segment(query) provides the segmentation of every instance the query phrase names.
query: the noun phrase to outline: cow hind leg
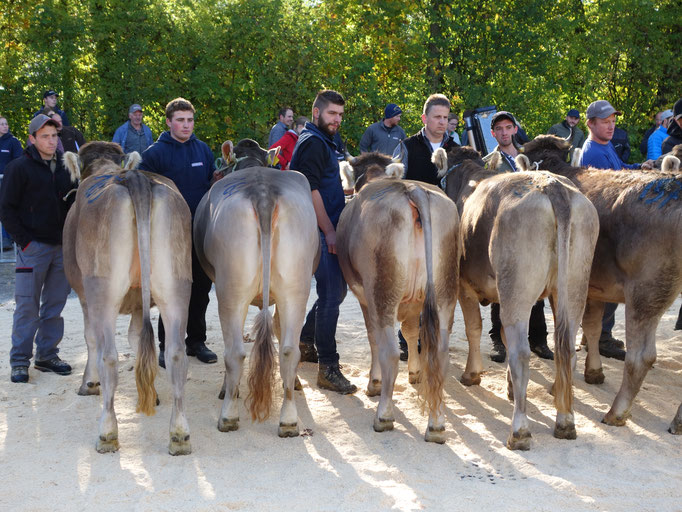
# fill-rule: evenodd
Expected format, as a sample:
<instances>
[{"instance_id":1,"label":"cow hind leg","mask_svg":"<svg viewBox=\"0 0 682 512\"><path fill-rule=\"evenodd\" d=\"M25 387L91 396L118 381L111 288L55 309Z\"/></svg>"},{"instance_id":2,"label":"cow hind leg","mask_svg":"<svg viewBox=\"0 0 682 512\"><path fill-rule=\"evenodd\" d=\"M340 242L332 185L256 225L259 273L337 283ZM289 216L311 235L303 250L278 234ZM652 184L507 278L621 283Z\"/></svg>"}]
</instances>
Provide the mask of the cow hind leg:
<instances>
[{"instance_id":1,"label":"cow hind leg","mask_svg":"<svg viewBox=\"0 0 682 512\"><path fill-rule=\"evenodd\" d=\"M239 428L239 408L238 404L239 392L239 385L242 375L244 362L246 355L243 340L243 327L248 305L245 305L238 309L234 308L230 309L226 306L220 304L226 302L219 300L220 317L225 347L224 360L226 369L224 382L220 398L224 400L218 422L218 430L225 432L234 431Z\"/></svg>"},{"instance_id":2,"label":"cow hind leg","mask_svg":"<svg viewBox=\"0 0 682 512\"><path fill-rule=\"evenodd\" d=\"M480 342L482 327L482 321L479 306L475 299L462 292L459 298L465 324L465 328L468 344L468 355L465 369L463 374L460 379L461 383L466 386L480 385L481 381L481 374L483 369L480 351Z\"/></svg>"},{"instance_id":3,"label":"cow hind leg","mask_svg":"<svg viewBox=\"0 0 682 512\"><path fill-rule=\"evenodd\" d=\"M101 453L114 452L119 449L117 422L114 407L114 397L118 382L118 354L116 348L114 336L115 330L115 315L110 314L115 308L111 307L108 314L97 315L98 325L94 330L99 343L98 352L98 367L101 381L103 408L99 424L99 435L96 446L97 451Z\"/></svg>"},{"instance_id":4,"label":"cow hind leg","mask_svg":"<svg viewBox=\"0 0 682 512\"><path fill-rule=\"evenodd\" d=\"M509 371L511 377L514 400L514 409L510 434L507 441L507 448L514 450L530 450L531 436L526 411L526 393L529 376L530 349L527 340L527 334L528 326L527 322L517 322L517 323L504 325L504 331L507 343ZM529 317L530 312L525 318Z\"/></svg>"},{"instance_id":5,"label":"cow hind leg","mask_svg":"<svg viewBox=\"0 0 682 512\"><path fill-rule=\"evenodd\" d=\"M371 323L371 319L368 311L367 306L361 304L361 308L367 332L371 355L371 363L366 394L371 397L380 395L381 393L382 380L381 367L379 361L379 355L375 337L375 333Z\"/></svg>"},{"instance_id":6,"label":"cow hind leg","mask_svg":"<svg viewBox=\"0 0 682 512\"><path fill-rule=\"evenodd\" d=\"M675 435L682 435L682 402L679 407L676 415L671 423L670 428L669 426L668 432Z\"/></svg>"},{"instance_id":7,"label":"cow hind leg","mask_svg":"<svg viewBox=\"0 0 682 512\"><path fill-rule=\"evenodd\" d=\"M408 346L408 378L410 384L418 384L421 380L421 361L418 348L419 344L419 308L412 311L408 312L406 317L401 323L401 330Z\"/></svg>"},{"instance_id":8,"label":"cow hind leg","mask_svg":"<svg viewBox=\"0 0 682 512\"><path fill-rule=\"evenodd\" d=\"M87 347L88 357L81 385L78 391L79 395L83 396L100 394L100 384L97 366L97 342L95 334L94 327L90 321L87 306L85 301L81 300L81 304L83 312L85 340Z\"/></svg>"},{"instance_id":9,"label":"cow hind leg","mask_svg":"<svg viewBox=\"0 0 682 512\"><path fill-rule=\"evenodd\" d=\"M656 359L655 332L659 317L650 318L640 322L634 320L632 308L626 308L626 335L627 349L621 386L611 408L607 413L602 421L603 423L614 426L624 426L630 415L630 410L635 397L639 390L646 375Z\"/></svg>"},{"instance_id":10,"label":"cow hind leg","mask_svg":"<svg viewBox=\"0 0 682 512\"><path fill-rule=\"evenodd\" d=\"M376 340L382 379L381 384L381 395L377 409L373 427L376 432L380 432L392 430L394 425L393 402L392 396L397 375L399 360L399 350L395 340L394 324L393 319L383 322L386 326L381 328L374 328L374 336Z\"/></svg>"},{"instance_id":11,"label":"cow hind leg","mask_svg":"<svg viewBox=\"0 0 682 512\"><path fill-rule=\"evenodd\" d=\"M588 348L585 365L585 371L584 375L586 383L591 384L602 384L605 379L602 367L599 351L599 339L601 331L604 306L603 302L587 299L585 310L583 317L583 333L587 340Z\"/></svg>"}]
</instances>

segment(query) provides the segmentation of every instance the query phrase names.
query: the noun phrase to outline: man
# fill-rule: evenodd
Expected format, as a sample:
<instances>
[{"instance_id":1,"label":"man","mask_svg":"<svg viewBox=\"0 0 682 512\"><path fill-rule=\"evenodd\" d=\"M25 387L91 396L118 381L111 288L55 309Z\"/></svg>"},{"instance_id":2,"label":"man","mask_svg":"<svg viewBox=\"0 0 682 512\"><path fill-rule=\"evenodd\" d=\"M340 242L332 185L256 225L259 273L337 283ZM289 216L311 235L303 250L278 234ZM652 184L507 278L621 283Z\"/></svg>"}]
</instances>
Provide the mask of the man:
<instances>
[{"instance_id":1,"label":"man","mask_svg":"<svg viewBox=\"0 0 682 512\"><path fill-rule=\"evenodd\" d=\"M670 153L675 145L682 144L682 97L674 104L673 111L674 119L671 121L667 131L668 137L663 141L662 148L662 154Z\"/></svg>"},{"instance_id":2,"label":"man","mask_svg":"<svg viewBox=\"0 0 682 512\"><path fill-rule=\"evenodd\" d=\"M554 125L549 129L548 133L565 139L571 142L571 152L576 148L581 148L585 140L585 136L581 129L577 126L580 119L580 112L576 109L570 109L567 113L564 121Z\"/></svg>"},{"instance_id":3,"label":"man","mask_svg":"<svg viewBox=\"0 0 682 512\"><path fill-rule=\"evenodd\" d=\"M610 140L614 137L616 115L622 115L622 112L618 111L606 100L598 100L588 106L586 113L589 135L584 145L580 163L581 166L589 166L600 169L651 169L654 161L648 160L642 164L626 164L618 156ZM612 336L612 330L615 323L615 312L617 308L617 304L606 302L602 322L602 331L599 342L599 351L602 356L624 360L625 356L624 343Z\"/></svg>"},{"instance_id":4,"label":"man","mask_svg":"<svg viewBox=\"0 0 682 512\"><path fill-rule=\"evenodd\" d=\"M515 142L515 137L519 129L516 120L512 114L506 111L501 111L494 114L491 119L491 132L498 144L494 150L483 158L487 165L495 153L499 153L502 157L500 170L507 172L517 172L515 158L519 152ZM540 300L532 307L529 322L528 338L531 351L541 358L552 360L554 355L547 343L547 331L544 313L544 300ZM506 358L506 349L501 337L500 305L494 302L491 306L491 319L492 327L489 332L493 345L490 355L490 359L495 362L504 362Z\"/></svg>"},{"instance_id":5,"label":"man","mask_svg":"<svg viewBox=\"0 0 682 512\"><path fill-rule=\"evenodd\" d=\"M360 143L360 152L364 153L376 151L388 155L392 155L395 148L406 136L405 132L399 125L401 118L402 111L399 106L394 103L390 103L385 106L383 120L372 124L367 128L362 137Z\"/></svg>"},{"instance_id":6,"label":"man","mask_svg":"<svg viewBox=\"0 0 682 512\"><path fill-rule=\"evenodd\" d=\"M652 125L645 133L639 147L640 151L643 156L648 158L647 151L648 153L648 140L652 133L654 133L660 126L662 122L662 112L656 112L654 119L655 122L653 127Z\"/></svg>"},{"instance_id":7,"label":"man","mask_svg":"<svg viewBox=\"0 0 682 512\"><path fill-rule=\"evenodd\" d=\"M662 155L662 145L664 141L668 136L667 130L674 121L674 115L672 110L669 109L662 112L660 116L661 124L658 129L653 132L649 137L647 145L647 150L646 154L649 159L655 160Z\"/></svg>"},{"instance_id":8,"label":"man","mask_svg":"<svg viewBox=\"0 0 682 512\"><path fill-rule=\"evenodd\" d=\"M161 134L157 141L142 154L140 169L157 173L171 179L176 185L189 207L193 219L195 211L203 195L209 190L215 169L213 155L208 146L194 135L194 122L195 110L192 104L183 98L176 98L166 105L166 124L170 130ZM205 363L216 363L217 355L206 346L206 314L212 282L203 270L193 247L192 252L192 285L187 326L186 353ZM165 368L165 332L161 316L159 319L159 365Z\"/></svg>"},{"instance_id":9,"label":"man","mask_svg":"<svg viewBox=\"0 0 682 512\"><path fill-rule=\"evenodd\" d=\"M69 151L77 153L82 145L84 145L86 141L82 133L74 127L70 126L64 126L63 121L60 115L52 110L48 110L45 114L58 123L58 135L64 152Z\"/></svg>"},{"instance_id":10,"label":"man","mask_svg":"<svg viewBox=\"0 0 682 512\"><path fill-rule=\"evenodd\" d=\"M345 99L338 92L330 90L320 90L314 101L312 111L312 122L307 123L297 142L290 167L304 174L309 181L314 208L320 233L321 253L319 265L315 272L317 299L312 311L307 316L305 330L312 331L310 323L314 321L314 342L319 363L317 383L320 388L327 389L343 394L353 393L358 389L341 373L335 336L340 306L346 296L347 286L342 274L336 253L336 228L345 200L339 174L339 164L336 155L336 144L332 141L343 119ZM303 340L301 344L302 360L311 361L315 359L314 348Z\"/></svg>"},{"instance_id":11,"label":"man","mask_svg":"<svg viewBox=\"0 0 682 512\"><path fill-rule=\"evenodd\" d=\"M629 161L631 150L627 131L619 127L615 127L613 136L611 142L614 148L616 153L621 160L626 163Z\"/></svg>"},{"instance_id":12,"label":"man","mask_svg":"<svg viewBox=\"0 0 682 512\"><path fill-rule=\"evenodd\" d=\"M16 137L14 137L9 129L8 120L4 117L0 116L0 175L3 175L6 165L13 160L21 156L23 150L21 143Z\"/></svg>"},{"instance_id":13,"label":"man","mask_svg":"<svg viewBox=\"0 0 682 512\"><path fill-rule=\"evenodd\" d=\"M302 131L309 120L304 116L300 116L294 121L294 130L288 130L283 137L276 141L269 149L280 147L280 151L278 157L280 168L284 170L288 170L295 146Z\"/></svg>"},{"instance_id":14,"label":"man","mask_svg":"<svg viewBox=\"0 0 682 512\"><path fill-rule=\"evenodd\" d=\"M402 161L405 167L405 179L410 179L438 185L440 181L437 175L437 169L431 161L431 156L434 150L443 147L446 151L453 147L458 146L447 134L448 118L450 110L450 103L447 97L441 94L432 94L425 102L421 119L424 126L419 132L401 142L395 149L393 153L394 158L402 154Z\"/></svg>"},{"instance_id":15,"label":"man","mask_svg":"<svg viewBox=\"0 0 682 512\"><path fill-rule=\"evenodd\" d=\"M71 366L58 357L58 346L63 336L64 324L61 314L70 290L64 271L62 253L62 232L66 214L74 199L66 199L68 192L77 186L71 182L69 173L62 164L62 154L57 149L57 122L40 113L30 123L28 129L31 146L26 149L23 155L7 165L0 195L0 221L22 250L17 253L15 284L15 308L12 331L12 347L10 352L11 382L26 383L29 378L28 370L35 338L36 350L34 365L40 371L66 375L72 372Z\"/></svg>"},{"instance_id":16,"label":"man","mask_svg":"<svg viewBox=\"0 0 682 512\"><path fill-rule=\"evenodd\" d=\"M63 125L70 126L70 123L67 116L65 112L57 107L57 103L58 97L57 93L53 90L47 90L43 95L43 108L36 112L33 117L45 112L42 111L45 109L50 109L57 113L61 116Z\"/></svg>"},{"instance_id":17,"label":"man","mask_svg":"<svg viewBox=\"0 0 682 512\"><path fill-rule=\"evenodd\" d=\"M119 144L126 155L135 151L141 154L150 146L153 144L153 136L149 127L142 123L143 113L142 107L138 104L134 104L130 106L128 114L129 120L117 128L114 134L112 141Z\"/></svg>"},{"instance_id":18,"label":"man","mask_svg":"<svg viewBox=\"0 0 682 512\"><path fill-rule=\"evenodd\" d=\"M293 111L290 107L286 106L280 109L278 114L279 120L271 129L268 141L268 147L270 147L283 136L290 129L294 119L294 115Z\"/></svg>"}]
</instances>

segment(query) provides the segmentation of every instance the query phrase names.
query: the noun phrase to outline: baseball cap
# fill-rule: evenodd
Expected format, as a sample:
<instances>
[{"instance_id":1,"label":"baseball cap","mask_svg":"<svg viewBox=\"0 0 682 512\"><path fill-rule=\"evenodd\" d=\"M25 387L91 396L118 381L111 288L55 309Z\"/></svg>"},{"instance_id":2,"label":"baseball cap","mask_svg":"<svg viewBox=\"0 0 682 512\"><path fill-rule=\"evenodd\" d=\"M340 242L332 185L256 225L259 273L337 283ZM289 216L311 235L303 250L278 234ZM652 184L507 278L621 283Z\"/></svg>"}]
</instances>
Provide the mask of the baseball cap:
<instances>
[{"instance_id":1,"label":"baseball cap","mask_svg":"<svg viewBox=\"0 0 682 512\"><path fill-rule=\"evenodd\" d=\"M661 120L665 120L669 118L674 116L673 110L669 109L665 110L666 111L661 112Z\"/></svg>"},{"instance_id":2,"label":"baseball cap","mask_svg":"<svg viewBox=\"0 0 682 512\"><path fill-rule=\"evenodd\" d=\"M41 129L44 125L49 124L53 125L57 129L58 125L56 121L44 114L39 114L31 120L29 124L28 131L30 135L35 135L36 132Z\"/></svg>"},{"instance_id":3,"label":"baseball cap","mask_svg":"<svg viewBox=\"0 0 682 512\"><path fill-rule=\"evenodd\" d=\"M49 96L55 95L58 96L58 94L56 91L52 90L46 90L43 95L43 99Z\"/></svg>"},{"instance_id":4,"label":"baseball cap","mask_svg":"<svg viewBox=\"0 0 682 512\"><path fill-rule=\"evenodd\" d=\"M512 123L516 125L516 121L514 117L510 112L504 111L499 111L494 114L491 119L491 128L494 128L495 124L499 121L503 119L507 119L511 121Z\"/></svg>"},{"instance_id":5,"label":"baseball cap","mask_svg":"<svg viewBox=\"0 0 682 512\"><path fill-rule=\"evenodd\" d=\"M129 110L129 114L131 114L137 111L141 111L143 110L142 107L138 104L134 104L130 106Z\"/></svg>"},{"instance_id":6,"label":"baseball cap","mask_svg":"<svg viewBox=\"0 0 682 512\"><path fill-rule=\"evenodd\" d=\"M622 115L622 112L618 111L606 100L597 100L589 105L586 111L586 115L587 119L597 118L604 119L610 116L615 113L617 115Z\"/></svg>"},{"instance_id":7,"label":"baseball cap","mask_svg":"<svg viewBox=\"0 0 682 512\"><path fill-rule=\"evenodd\" d=\"M580 116L580 114L578 110L576 109L570 109L567 113L566 115L570 117L574 117L579 118Z\"/></svg>"},{"instance_id":8,"label":"baseball cap","mask_svg":"<svg viewBox=\"0 0 682 512\"><path fill-rule=\"evenodd\" d=\"M673 109L673 113L674 117L676 120L681 118L682 116L682 99L681 97L674 105Z\"/></svg>"},{"instance_id":9,"label":"baseball cap","mask_svg":"<svg viewBox=\"0 0 682 512\"><path fill-rule=\"evenodd\" d=\"M401 108L397 105L393 103L390 103L386 105L384 112L384 119L388 119L396 116L402 114L402 112Z\"/></svg>"}]
</instances>

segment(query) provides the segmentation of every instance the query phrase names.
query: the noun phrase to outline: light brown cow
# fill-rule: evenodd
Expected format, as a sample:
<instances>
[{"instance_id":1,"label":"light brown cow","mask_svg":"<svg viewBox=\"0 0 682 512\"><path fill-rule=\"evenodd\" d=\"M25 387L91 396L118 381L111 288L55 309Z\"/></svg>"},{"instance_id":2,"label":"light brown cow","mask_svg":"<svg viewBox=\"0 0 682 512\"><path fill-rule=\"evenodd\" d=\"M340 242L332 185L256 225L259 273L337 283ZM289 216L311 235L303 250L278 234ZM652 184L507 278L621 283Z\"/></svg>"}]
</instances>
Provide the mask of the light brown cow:
<instances>
[{"instance_id":1,"label":"light brown cow","mask_svg":"<svg viewBox=\"0 0 682 512\"><path fill-rule=\"evenodd\" d=\"M169 452L174 455L190 453L189 428L184 409L184 387L187 371L187 357L184 350L184 337L191 286L191 254L190 211L173 182L159 175L130 169L140 160L136 152L123 170L120 163L124 156L117 143L91 142L82 147L78 155L67 153L64 161L72 173L78 173L79 164L83 164L82 181L64 227L63 246L65 271L70 284L79 297L83 311L88 358L79 395L100 394L100 380L104 403L96 448L100 452L111 452L119 449L117 422L114 409L114 396L118 381L115 321L119 313L132 314L128 335L132 348L137 346L136 377L139 398L137 410L152 416L157 398L154 383L157 366L153 332L149 310L153 300L162 314L166 328L166 360L173 391L173 409L171 418Z\"/></svg>"},{"instance_id":2,"label":"light brown cow","mask_svg":"<svg viewBox=\"0 0 682 512\"><path fill-rule=\"evenodd\" d=\"M449 360L448 344L457 296L459 250L459 219L455 205L437 187L416 181L385 178L367 183L342 212L337 228L338 258L345 279L360 303L367 329L372 357L367 393L371 396L381 394L374 422L374 431L392 430L394 421L392 394L398 369L399 353L394 323L399 320L409 348L408 371L411 384L421 380L421 391L430 415L425 440L440 443L445 442L443 388ZM377 153L358 156L354 163L355 175L360 180L370 159L366 175L382 175L381 170L390 166L391 158L379 155L384 161L375 162ZM419 357L417 346L419 339L423 348Z\"/></svg>"},{"instance_id":3,"label":"light brown cow","mask_svg":"<svg viewBox=\"0 0 682 512\"><path fill-rule=\"evenodd\" d=\"M197 209L194 224L194 238L197 254L206 273L215 283L221 324L225 346L224 358L226 370L221 396L224 400L217 427L222 431L236 430L239 424L238 401L240 381L245 354L242 333L249 304L261 307L254 328L256 336L250 359L249 394L246 401L253 419L261 421L270 415L275 366L272 339L273 328L279 339L280 370L284 392L278 432L280 437L298 436L297 413L293 395L296 378L296 367L300 358L299 341L313 274L319 260L319 237L308 179L296 171L282 171L264 167L269 154L252 141L245 140L235 147L235 160L230 153L232 144L223 144L225 162L236 161L235 172L217 181L203 198ZM276 303L275 327L268 306Z\"/></svg>"},{"instance_id":4,"label":"light brown cow","mask_svg":"<svg viewBox=\"0 0 682 512\"><path fill-rule=\"evenodd\" d=\"M444 181L447 195L456 202L461 215L462 253L459 296L469 345L469 353L462 381L465 385L479 384L482 367L480 352L481 318L479 303L499 302L503 339L507 347L514 407L511 432L507 441L508 449L530 449L530 434L526 410L526 390L529 377L530 350L527 339L531 308L539 298L549 297L555 319L556 380L554 390L557 413L554 437L576 439L572 402L572 371L575 355L575 338L584 309L591 262L598 233L597 211L569 180L549 173L501 173L483 168L483 162L475 149L457 147L447 153L442 148L435 151L432 159Z\"/></svg>"},{"instance_id":5,"label":"light brown cow","mask_svg":"<svg viewBox=\"0 0 682 512\"><path fill-rule=\"evenodd\" d=\"M662 315L682 291L682 173L669 171L621 171L574 167L566 163L567 144L561 139L550 136L540 136L524 146L523 151L530 162L567 177L591 200L597 209L600 221L600 232L591 272L588 299L582 327L588 343L585 373L586 382L600 385L604 380L598 346L604 302L625 303L626 333L626 354L622 384L611 408L602 421L607 424L621 426L627 422L634 399L649 369L656 359L655 332ZM668 430L672 433L682 434L682 405Z\"/></svg>"}]
</instances>

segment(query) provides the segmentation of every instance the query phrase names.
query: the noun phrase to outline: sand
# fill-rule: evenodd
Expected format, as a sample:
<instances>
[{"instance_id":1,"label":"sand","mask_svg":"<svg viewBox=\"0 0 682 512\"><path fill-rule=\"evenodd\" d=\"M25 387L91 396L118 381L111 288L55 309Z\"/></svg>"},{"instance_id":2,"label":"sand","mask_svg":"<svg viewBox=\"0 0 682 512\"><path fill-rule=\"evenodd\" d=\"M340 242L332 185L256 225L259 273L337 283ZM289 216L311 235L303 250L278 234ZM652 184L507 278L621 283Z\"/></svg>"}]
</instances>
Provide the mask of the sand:
<instances>
[{"instance_id":1,"label":"sand","mask_svg":"<svg viewBox=\"0 0 682 512\"><path fill-rule=\"evenodd\" d=\"M458 383L468 354L462 318L458 307L450 343L450 367L445 389L447 404L447 440L444 446L423 442L427 418L420 412L415 388L407 382L407 364L401 362L395 393L395 431L375 434L371 426L379 398L365 396L369 365L369 347L358 301L349 293L341 311L337 336L344 371L361 390L351 397L316 389L316 364L302 363L298 372L305 388L295 396L303 436L284 440L276 437L281 391L277 396L273 415L263 423L251 423L242 403L240 428L237 432L221 433L216 428L221 402L218 397L224 371L222 363L205 365L190 357L186 399L193 451L190 456L172 457L167 453L171 390L164 369L156 378L161 404L152 418L135 413L134 358L126 339L128 317L118 317L119 381L115 404L119 426L120 452L100 455L95 449L102 398L77 396L86 360L81 311L77 298L72 293L64 310L66 328L60 355L75 367L72 376L39 373L31 367L29 384L10 384L9 350L14 301L3 297L0 303L0 322L5 340L0 349L0 510L302 510L306 511L451 510L682 510L682 436L673 436L666 431L682 399L682 331L672 331L681 299L665 313L657 332L658 360L650 371L632 409L632 419L622 428L600 423L621 384L623 362L603 358L606 383L596 386L584 383L584 351L578 352L578 374L575 380L576 441L557 440L552 435L555 415L548 389L553 379L553 363L532 356L527 408L533 437L531 452L512 452L505 447L513 405L506 398L505 366L487 359L490 343L486 334L481 342L486 370L481 386L467 388ZM214 293L208 312L208 345L217 353L223 351ZM619 307L614 335L624 337L624 307ZM489 330L489 312L484 310L484 330ZM246 324L249 329L255 312L252 307ZM551 312L547 306L548 329L552 330ZM247 395L243 377L240 396Z\"/></svg>"}]
</instances>

